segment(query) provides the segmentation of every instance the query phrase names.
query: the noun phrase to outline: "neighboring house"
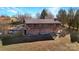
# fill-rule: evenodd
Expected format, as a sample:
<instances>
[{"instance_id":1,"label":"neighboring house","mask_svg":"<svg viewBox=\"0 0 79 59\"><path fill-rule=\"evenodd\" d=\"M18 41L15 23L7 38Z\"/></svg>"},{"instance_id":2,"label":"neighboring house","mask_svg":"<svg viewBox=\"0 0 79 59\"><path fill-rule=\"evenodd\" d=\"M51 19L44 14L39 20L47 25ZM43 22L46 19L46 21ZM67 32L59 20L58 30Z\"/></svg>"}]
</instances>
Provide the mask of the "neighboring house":
<instances>
[{"instance_id":1,"label":"neighboring house","mask_svg":"<svg viewBox=\"0 0 79 59\"><path fill-rule=\"evenodd\" d=\"M10 17L6 16L0 16L0 30L4 30L2 31L7 30L11 27L9 24L11 21Z\"/></svg>"},{"instance_id":2,"label":"neighboring house","mask_svg":"<svg viewBox=\"0 0 79 59\"><path fill-rule=\"evenodd\" d=\"M39 34L43 34L47 33L58 32L59 28L60 30L61 24L59 21L52 19L28 19L30 20L25 20L25 26L26 30L23 32L26 34L34 34L32 35Z\"/></svg>"},{"instance_id":3,"label":"neighboring house","mask_svg":"<svg viewBox=\"0 0 79 59\"><path fill-rule=\"evenodd\" d=\"M0 24L7 24L11 22L11 21L10 17L6 16L0 16Z\"/></svg>"},{"instance_id":4,"label":"neighboring house","mask_svg":"<svg viewBox=\"0 0 79 59\"><path fill-rule=\"evenodd\" d=\"M11 17L11 22L17 22L18 21L16 17Z\"/></svg>"}]
</instances>

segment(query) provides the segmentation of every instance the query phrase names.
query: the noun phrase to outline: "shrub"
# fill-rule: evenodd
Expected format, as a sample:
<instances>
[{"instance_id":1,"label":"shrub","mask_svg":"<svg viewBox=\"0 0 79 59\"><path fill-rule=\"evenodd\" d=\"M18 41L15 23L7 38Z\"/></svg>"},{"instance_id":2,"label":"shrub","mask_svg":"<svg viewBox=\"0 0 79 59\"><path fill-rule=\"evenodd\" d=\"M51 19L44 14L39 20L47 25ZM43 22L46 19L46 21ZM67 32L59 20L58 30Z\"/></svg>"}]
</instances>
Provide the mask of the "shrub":
<instances>
[{"instance_id":1,"label":"shrub","mask_svg":"<svg viewBox=\"0 0 79 59\"><path fill-rule=\"evenodd\" d=\"M79 32L73 31L75 32L73 32L70 34L71 40L71 42L79 42Z\"/></svg>"},{"instance_id":2,"label":"shrub","mask_svg":"<svg viewBox=\"0 0 79 59\"><path fill-rule=\"evenodd\" d=\"M14 22L10 23L12 25L18 25L23 23L19 21Z\"/></svg>"},{"instance_id":3,"label":"shrub","mask_svg":"<svg viewBox=\"0 0 79 59\"><path fill-rule=\"evenodd\" d=\"M20 39L18 38L22 36L21 34L15 34L13 35L4 35L1 37L2 45L6 45L11 44L11 43L16 41L16 38Z\"/></svg>"}]
</instances>

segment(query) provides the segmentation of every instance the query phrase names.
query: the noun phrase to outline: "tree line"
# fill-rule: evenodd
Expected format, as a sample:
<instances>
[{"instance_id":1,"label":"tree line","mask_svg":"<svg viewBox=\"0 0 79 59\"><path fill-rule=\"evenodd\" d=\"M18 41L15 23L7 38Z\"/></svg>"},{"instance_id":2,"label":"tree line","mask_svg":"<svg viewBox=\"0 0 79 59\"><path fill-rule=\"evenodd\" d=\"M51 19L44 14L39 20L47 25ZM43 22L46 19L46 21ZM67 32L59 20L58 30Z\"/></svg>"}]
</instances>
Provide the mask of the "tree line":
<instances>
[{"instance_id":1,"label":"tree line","mask_svg":"<svg viewBox=\"0 0 79 59\"><path fill-rule=\"evenodd\" d=\"M79 9L74 8L71 8L67 9L60 9L58 12L57 16L56 16L58 20L62 23L63 26L67 25L69 29L70 28L77 29L78 31L79 27ZM49 19L55 18L54 17L50 12L49 15L46 9L43 9L40 15L39 16L40 19L45 19L47 17Z\"/></svg>"},{"instance_id":2,"label":"tree line","mask_svg":"<svg viewBox=\"0 0 79 59\"><path fill-rule=\"evenodd\" d=\"M73 27L71 28L76 29L78 30L79 28L79 9L70 8L69 10L60 9L57 15L57 20L58 18L60 22L61 20L62 25L68 25L69 28Z\"/></svg>"},{"instance_id":3,"label":"tree line","mask_svg":"<svg viewBox=\"0 0 79 59\"><path fill-rule=\"evenodd\" d=\"M58 14L56 16L58 20L63 24L61 25L66 25L70 28L77 29L78 31L79 27L79 9L74 8L76 9L72 8L70 8L66 10L67 9L63 9L61 8L58 12ZM37 18L42 19L54 19L54 17L50 11L49 13L47 9L43 9L41 13L36 15ZM24 23L25 21L23 20L27 19L32 18L31 16L27 15L19 15L14 17L18 19L16 20L19 20ZM13 22L12 24L14 24ZM53 10L52 9L52 11L53 11Z\"/></svg>"},{"instance_id":4,"label":"tree line","mask_svg":"<svg viewBox=\"0 0 79 59\"><path fill-rule=\"evenodd\" d=\"M61 8L58 12L58 14L56 16L57 20L59 20L62 24L64 27L66 25L70 28L77 29L78 31L79 27L79 9L74 8L64 9ZM49 13L47 9L43 9L41 13L40 14L36 14L36 17L39 19L54 19L54 17L50 11ZM23 18L23 15L20 19L23 20L24 16ZM27 17L25 17L25 18L29 18ZM21 18L22 18L23 19L21 19Z\"/></svg>"}]
</instances>

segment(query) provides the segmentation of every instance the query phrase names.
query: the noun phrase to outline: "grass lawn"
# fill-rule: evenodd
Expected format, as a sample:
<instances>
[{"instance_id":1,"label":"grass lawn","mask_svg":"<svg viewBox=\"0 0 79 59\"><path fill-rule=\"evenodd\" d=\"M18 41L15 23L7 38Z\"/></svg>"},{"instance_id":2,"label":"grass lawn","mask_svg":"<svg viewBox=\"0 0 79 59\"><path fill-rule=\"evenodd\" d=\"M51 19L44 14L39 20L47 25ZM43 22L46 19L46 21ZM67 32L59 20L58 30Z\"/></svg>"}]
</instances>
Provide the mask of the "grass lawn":
<instances>
[{"instance_id":1,"label":"grass lawn","mask_svg":"<svg viewBox=\"0 0 79 59\"><path fill-rule=\"evenodd\" d=\"M2 46L0 43L0 50L3 51L70 51L79 50L79 44L77 43L71 43L70 40L69 35L65 36L63 39L63 37L59 38L56 38L56 40L52 40L42 41L35 42L25 43L14 44L5 46Z\"/></svg>"}]
</instances>

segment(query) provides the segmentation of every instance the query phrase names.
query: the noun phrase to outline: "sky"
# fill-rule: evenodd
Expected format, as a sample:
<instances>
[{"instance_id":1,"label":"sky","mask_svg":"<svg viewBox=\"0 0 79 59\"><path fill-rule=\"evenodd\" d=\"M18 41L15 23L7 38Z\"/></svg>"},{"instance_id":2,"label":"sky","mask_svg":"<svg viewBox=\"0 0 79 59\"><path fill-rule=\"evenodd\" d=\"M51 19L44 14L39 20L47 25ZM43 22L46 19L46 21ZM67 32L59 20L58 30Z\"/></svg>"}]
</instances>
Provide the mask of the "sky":
<instances>
[{"instance_id":1,"label":"sky","mask_svg":"<svg viewBox=\"0 0 79 59\"><path fill-rule=\"evenodd\" d=\"M13 15L22 14L29 14L34 17L35 17L37 13L42 13L40 12L44 9L46 9L50 12L55 16L56 16L59 10L62 9L68 10L70 7L0 7L0 15L15 16Z\"/></svg>"}]
</instances>

